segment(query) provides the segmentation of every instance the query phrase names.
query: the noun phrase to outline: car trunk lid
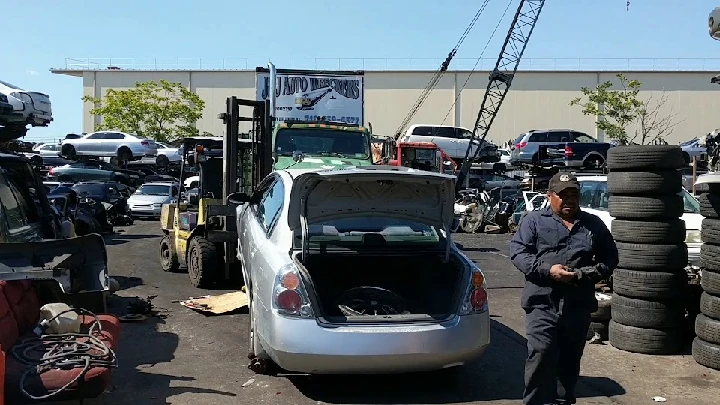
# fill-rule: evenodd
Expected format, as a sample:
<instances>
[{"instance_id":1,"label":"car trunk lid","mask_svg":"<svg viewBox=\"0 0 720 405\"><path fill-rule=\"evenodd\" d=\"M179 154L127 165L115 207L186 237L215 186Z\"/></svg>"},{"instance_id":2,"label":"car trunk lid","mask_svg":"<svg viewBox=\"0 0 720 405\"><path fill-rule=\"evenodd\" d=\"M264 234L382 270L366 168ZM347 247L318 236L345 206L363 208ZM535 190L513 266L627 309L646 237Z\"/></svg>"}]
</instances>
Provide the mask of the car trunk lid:
<instances>
[{"instance_id":1,"label":"car trunk lid","mask_svg":"<svg viewBox=\"0 0 720 405\"><path fill-rule=\"evenodd\" d=\"M302 256L304 257L308 247L308 225L333 219L371 215L401 218L429 225L445 231L446 251L449 256L450 238L450 231L454 217L454 188L455 176L418 170L404 167L384 166L368 166L336 170L324 170L303 173L294 178L288 214L288 225L292 231L301 230L302 240Z\"/></svg>"}]
</instances>

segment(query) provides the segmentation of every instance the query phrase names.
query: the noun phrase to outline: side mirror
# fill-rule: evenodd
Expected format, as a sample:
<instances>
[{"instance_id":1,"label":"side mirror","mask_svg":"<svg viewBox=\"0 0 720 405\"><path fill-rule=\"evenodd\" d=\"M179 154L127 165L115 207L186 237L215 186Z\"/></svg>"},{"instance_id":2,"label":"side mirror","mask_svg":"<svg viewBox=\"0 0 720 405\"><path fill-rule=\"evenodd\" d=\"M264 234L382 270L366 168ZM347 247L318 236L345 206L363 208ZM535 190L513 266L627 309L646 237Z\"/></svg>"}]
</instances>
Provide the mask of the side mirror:
<instances>
[{"instance_id":1,"label":"side mirror","mask_svg":"<svg viewBox=\"0 0 720 405\"><path fill-rule=\"evenodd\" d=\"M231 193L227 198L227 203L235 205L239 205L247 203L251 201L251 196L245 193L241 192Z\"/></svg>"}]
</instances>

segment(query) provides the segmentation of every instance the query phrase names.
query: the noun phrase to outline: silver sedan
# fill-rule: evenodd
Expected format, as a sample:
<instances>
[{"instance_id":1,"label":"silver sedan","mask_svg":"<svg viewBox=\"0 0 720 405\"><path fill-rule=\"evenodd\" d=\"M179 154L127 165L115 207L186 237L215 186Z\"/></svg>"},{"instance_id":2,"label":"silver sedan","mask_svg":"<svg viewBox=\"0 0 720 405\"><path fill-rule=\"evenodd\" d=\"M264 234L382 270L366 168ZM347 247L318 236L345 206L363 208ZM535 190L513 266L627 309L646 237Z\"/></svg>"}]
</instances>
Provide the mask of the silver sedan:
<instances>
[{"instance_id":1,"label":"silver sedan","mask_svg":"<svg viewBox=\"0 0 720 405\"><path fill-rule=\"evenodd\" d=\"M254 372L263 372L272 361L288 371L318 374L392 373L439 369L459 366L481 355L489 345L490 333L486 283L482 271L458 249L450 237L454 213L454 176L387 166L373 166L341 170L297 169L277 171L268 176L253 196L237 193L228 197L231 203L238 204L238 258L241 262L250 301L250 355Z\"/></svg>"}]
</instances>

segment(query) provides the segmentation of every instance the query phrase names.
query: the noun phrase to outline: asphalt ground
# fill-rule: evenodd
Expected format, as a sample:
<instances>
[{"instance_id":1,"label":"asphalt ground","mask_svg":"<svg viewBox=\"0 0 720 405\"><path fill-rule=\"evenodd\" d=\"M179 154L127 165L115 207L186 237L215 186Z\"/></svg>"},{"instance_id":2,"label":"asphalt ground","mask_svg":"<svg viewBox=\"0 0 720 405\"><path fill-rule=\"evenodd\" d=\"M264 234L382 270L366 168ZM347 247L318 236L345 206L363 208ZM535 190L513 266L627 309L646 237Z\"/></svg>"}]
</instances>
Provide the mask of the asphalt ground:
<instances>
[{"instance_id":1,"label":"asphalt ground","mask_svg":"<svg viewBox=\"0 0 720 405\"><path fill-rule=\"evenodd\" d=\"M246 313L214 316L206 316L181 306L177 300L209 294L218 294L239 288L228 284L227 289L211 291L192 288L185 273L165 273L159 268L158 246L161 233L157 221L136 221L135 226L118 227L119 233L107 239L110 275L121 283L122 289L109 298L109 311L122 316L132 298L154 296L153 302L162 315L139 323L123 323L118 352L119 366L113 373L114 387L99 400L105 405L196 404L395 404L519 404L521 400L526 343L524 337L524 313L519 305L523 279L506 256L511 235L457 234L455 238L465 251L484 271L490 287L489 295L492 327L490 348L479 360L465 366L457 375L439 372L384 376L330 376L256 375L247 368L248 317ZM665 397L668 404L720 404L720 372L704 368L693 361L688 349L678 356L650 356L622 352L607 344L587 345L583 359L582 376L577 390L578 404L650 404L655 396Z\"/></svg>"}]
</instances>

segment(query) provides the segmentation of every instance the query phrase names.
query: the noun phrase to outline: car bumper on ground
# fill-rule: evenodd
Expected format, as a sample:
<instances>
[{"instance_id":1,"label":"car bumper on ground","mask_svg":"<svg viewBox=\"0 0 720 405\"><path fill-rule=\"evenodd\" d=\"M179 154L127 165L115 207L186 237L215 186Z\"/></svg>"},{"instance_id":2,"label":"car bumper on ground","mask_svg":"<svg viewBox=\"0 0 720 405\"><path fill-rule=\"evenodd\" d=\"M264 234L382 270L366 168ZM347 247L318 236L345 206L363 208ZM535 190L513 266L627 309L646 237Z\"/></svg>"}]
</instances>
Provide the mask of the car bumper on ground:
<instances>
[{"instance_id":1,"label":"car bumper on ground","mask_svg":"<svg viewBox=\"0 0 720 405\"><path fill-rule=\"evenodd\" d=\"M273 314L271 324L259 332L260 342L274 362L284 369L297 372L316 374L351 374L396 373L433 370L461 365L483 354L490 341L490 324L489 311L483 313L456 317L449 321L441 323L393 325L361 325L329 327L321 327L315 319L291 319Z\"/></svg>"}]
</instances>

